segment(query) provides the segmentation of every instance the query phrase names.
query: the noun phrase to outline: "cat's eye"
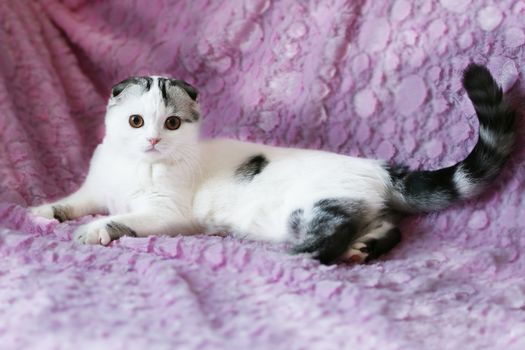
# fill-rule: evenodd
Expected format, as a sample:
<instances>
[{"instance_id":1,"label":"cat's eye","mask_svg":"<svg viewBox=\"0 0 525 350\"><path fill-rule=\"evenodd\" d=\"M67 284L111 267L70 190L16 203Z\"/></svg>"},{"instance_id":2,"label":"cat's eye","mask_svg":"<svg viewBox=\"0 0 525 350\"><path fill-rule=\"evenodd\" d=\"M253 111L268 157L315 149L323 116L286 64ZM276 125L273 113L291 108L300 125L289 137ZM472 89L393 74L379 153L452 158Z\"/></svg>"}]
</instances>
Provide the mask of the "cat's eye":
<instances>
[{"instance_id":1,"label":"cat's eye","mask_svg":"<svg viewBox=\"0 0 525 350\"><path fill-rule=\"evenodd\" d=\"M174 130L178 129L181 125L181 120L179 117L175 116L171 116L167 118L165 122L165 127L170 130Z\"/></svg>"},{"instance_id":2,"label":"cat's eye","mask_svg":"<svg viewBox=\"0 0 525 350\"><path fill-rule=\"evenodd\" d=\"M131 115L129 119L129 124L134 128L139 128L143 126L144 125L144 121L142 117L139 115Z\"/></svg>"}]
</instances>

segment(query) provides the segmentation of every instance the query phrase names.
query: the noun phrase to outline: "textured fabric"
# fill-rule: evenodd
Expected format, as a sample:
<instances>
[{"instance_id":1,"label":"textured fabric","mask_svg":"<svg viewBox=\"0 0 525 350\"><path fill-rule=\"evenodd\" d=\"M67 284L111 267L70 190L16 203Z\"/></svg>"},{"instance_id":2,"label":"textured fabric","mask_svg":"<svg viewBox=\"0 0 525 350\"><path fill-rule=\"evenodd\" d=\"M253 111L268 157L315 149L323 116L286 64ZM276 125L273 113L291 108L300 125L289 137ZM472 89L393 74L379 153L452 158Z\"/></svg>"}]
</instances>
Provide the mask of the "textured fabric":
<instances>
[{"instance_id":1,"label":"textured fabric","mask_svg":"<svg viewBox=\"0 0 525 350\"><path fill-rule=\"evenodd\" d=\"M204 134L285 145L324 149L349 154L390 160L429 169L447 166L465 157L476 141L477 121L460 83L461 72L470 61L487 64L499 82L519 95L522 88L525 3L519 0L273 1L267 0L203 1L34 1L4 0L0 2L0 198L0 330L1 349L401 349L525 349L525 270L524 133L520 129L517 150L501 175L485 195L445 211L403 221L404 242L387 257L366 265L322 266L306 257L286 255L286 247L213 236L124 238L108 247L77 246L70 241L72 229L91 218L63 224L30 216L23 207L72 192L81 184L95 145L102 139L104 107L112 84L134 74L169 74L198 86L205 123Z\"/></svg>"}]
</instances>

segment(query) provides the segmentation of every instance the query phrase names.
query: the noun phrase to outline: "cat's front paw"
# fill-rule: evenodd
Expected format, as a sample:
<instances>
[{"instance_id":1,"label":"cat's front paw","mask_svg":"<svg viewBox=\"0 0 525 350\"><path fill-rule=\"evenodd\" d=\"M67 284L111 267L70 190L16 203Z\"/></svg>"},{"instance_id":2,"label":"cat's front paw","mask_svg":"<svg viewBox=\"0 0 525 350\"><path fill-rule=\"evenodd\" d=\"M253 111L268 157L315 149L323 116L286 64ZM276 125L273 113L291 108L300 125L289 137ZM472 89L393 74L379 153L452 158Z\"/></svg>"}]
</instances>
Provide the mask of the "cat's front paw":
<instances>
[{"instance_id":1,"label":"cat's front paw","mask_svg":"<svg viewBox=\"0 0 525 350\"><path fill-rule=\"evenodd\" d=\"M45 204L43 205L37 206L28 208L28 209L33 215L49 219L54 219L54 214L53 207L54 206Z\"/></svg>"},{"instance_id":2,"label":"cat's front paw","mask_svg":"<svg viewBox=\"0 0 525 350\"><path fill-rule=\"evenodd\" d=\"M111 236L109 230L108 223L104 220L99 220L80 226L74 231L73 236L73 240L78 243L83 244L93 244L107 245L112 241Z\"/></svg>"},{"instance_id":3,"label":"cat's front paw","mask_svg":"<svg viewBox=\"0 0 525 350\"><path fill-rule=\"evenodd\" d=\"M72 207L66 205L62 205L54 204L56 205L47 204L29 208L30 212L35 215L38 216L50 219L55 219L59 221L59 222L63 222L72 219Z\"/></svg>"}]
</instances>

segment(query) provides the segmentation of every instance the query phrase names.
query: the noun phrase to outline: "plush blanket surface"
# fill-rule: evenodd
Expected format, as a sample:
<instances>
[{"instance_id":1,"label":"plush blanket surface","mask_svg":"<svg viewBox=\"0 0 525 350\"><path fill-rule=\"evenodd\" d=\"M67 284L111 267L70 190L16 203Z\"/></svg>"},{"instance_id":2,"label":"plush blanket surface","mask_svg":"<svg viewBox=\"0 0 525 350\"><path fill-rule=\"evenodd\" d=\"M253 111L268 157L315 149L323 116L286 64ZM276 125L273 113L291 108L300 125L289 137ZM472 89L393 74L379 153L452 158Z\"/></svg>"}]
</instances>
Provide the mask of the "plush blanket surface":
<instances>
[{"instance_id":1,"label":"plush blanket surface","mask_svg":"<svg viewBox=\"0 0 525 350\"><path fill-rule=\"evenodd\" d=\"M166 74L189 81L200 90L205 136L223 136L272 144L322 149L409 164L413 168L433 169L452 164L466 156L477 140L477 119L460 83L462 69L471 61L487 64L504 89L520 97L524 88L525 2L518 0L483 1L465 0L354 0L116 1L50 0L34 1L4 0L0 2L0 296L0 349L513 349L525 349L525 148L521 108L517 148L502 174L482 197L439 213L405 219L403 223L404 242L389 255L371 264L322 266L307 257L286 254L286 247L215 236L124 238L107 247L80 246L70 242L73 229L92 217L61 224L29 215L24 207L71 193L82 183L93 149L102 138L105 105L112 84L134 74Z\"/></svg>"}]
</instances>

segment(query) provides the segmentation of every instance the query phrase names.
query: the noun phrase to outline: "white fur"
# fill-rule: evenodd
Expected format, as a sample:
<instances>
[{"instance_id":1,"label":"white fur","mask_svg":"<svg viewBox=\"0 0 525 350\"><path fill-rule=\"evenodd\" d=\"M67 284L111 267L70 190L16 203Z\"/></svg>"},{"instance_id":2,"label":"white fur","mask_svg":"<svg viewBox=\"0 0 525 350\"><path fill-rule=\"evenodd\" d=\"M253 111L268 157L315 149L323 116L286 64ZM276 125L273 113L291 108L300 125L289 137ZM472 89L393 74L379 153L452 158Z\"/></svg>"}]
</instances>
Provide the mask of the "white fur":
<instances>
[{"instance_id":1,"label":"white fur","mask_svg":"<svg viewBox=\"0 0 525 350\"><path fill-rule=\"evenodd\" d=\"M260 240L279 241L287 240L289 215L293 210L302 208L307 214L315 202L328 198L348 198L365 201L371 210L379 210L384 202L389 182L389 176L378 161L350 157L321 151L280 148L231 140L220 139L201 142L200 147L204 172L195 195L193 213L196 220L211 231L222 230ZM260 174L248 183L236 180L234 176L235 169L252 155L263 154L270 162Z\"/></svg>"},{"instance_id":2,"label":"white fur","mask_svg":"<svg viewBox=\"0 0 525 350\"><path fill-rule=\"evenodd\" d=\"M107 244L111 240L107 224L113 222L127 226L139 236L185 234L203 231L212 232L224 231L258 240L283 241L289 240L288 223L290 212L300 208L307 214L315 202L327 198L346 198L364 201L371 212L379 210L383 206L391 180L379 161L356 158L320 151L280 148L229 140L198 141L199 122L183 122L179 130L167 130L164 126L165 119L172 114L189 119L191 110L199 108L180 87L170 87L169 95L175 101L176 111L164 104L155 79L150 90L144 94L143 87L136 85L129 86L118 96L110 99L105 120L107 134L93 156L86 180L77 192L56 202L32 208L33 213L53 218L53 206L61 205L69 208L71 219L90 214L109 212L108 216L79 227L74 236L82 243ZM242 181L235 174L237 168L250 157L262 153L270 163L250 181ZM144 118L144 127L135 129L129 125L129 115L138 114ZM151 150L149 138L161 138L155 150Z\"/></svg>"},{"instance_id":3,"label":"white fur","mask_svg":"<svg viewBox=\"0 0 525 350\"><path fill-rule=\"evenodd\" d=\"M481 186L472 180L467 174L463 168L463 166L459 166L459 168L454 172L453 179L455 185L459 193L463 198L467 198L471 196L475 195L480 192Z\"/></svg>"}]
</instances>

